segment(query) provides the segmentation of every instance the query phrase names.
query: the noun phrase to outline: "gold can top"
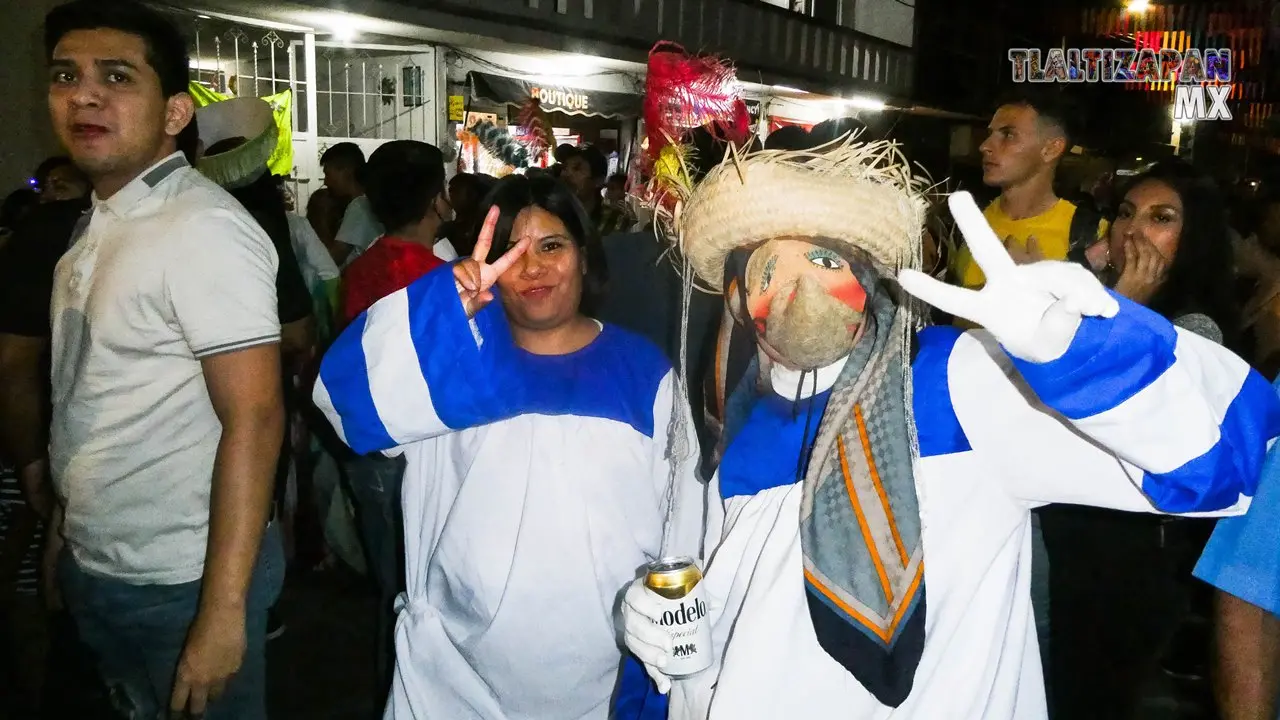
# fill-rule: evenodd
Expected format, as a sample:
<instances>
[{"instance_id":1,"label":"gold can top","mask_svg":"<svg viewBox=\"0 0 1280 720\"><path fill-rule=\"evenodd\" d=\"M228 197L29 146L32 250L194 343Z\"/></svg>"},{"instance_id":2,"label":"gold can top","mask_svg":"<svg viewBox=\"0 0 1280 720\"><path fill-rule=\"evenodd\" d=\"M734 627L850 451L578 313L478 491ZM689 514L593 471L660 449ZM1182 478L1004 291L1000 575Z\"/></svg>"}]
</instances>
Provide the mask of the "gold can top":
<instances>
[{"instance_id":1,"label":"gold can top","mask_svg":"<svg viewBox=\"0 0 1280 720\"><path fill-rule=\"evenodd\" d=\"M703 577L694 559L687 557L671 557L661 559L648 565L645 583L648 588L663 597L669 599L680 599L689 594Z\"/></svg>"}]
</instances>

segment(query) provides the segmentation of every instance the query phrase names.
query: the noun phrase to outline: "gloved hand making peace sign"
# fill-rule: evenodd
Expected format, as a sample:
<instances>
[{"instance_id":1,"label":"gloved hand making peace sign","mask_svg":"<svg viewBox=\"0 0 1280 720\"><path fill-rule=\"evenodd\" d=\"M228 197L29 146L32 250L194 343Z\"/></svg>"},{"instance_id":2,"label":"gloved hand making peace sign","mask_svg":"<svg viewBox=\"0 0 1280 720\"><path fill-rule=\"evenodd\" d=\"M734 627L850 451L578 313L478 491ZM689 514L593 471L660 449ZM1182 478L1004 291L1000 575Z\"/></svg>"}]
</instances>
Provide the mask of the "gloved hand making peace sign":
<instances>
[{"instance_id":1,"label":"gloved hand making peace sign","mask_svg":"<svg viewBox=\"0 0 1280 720\"><path fill-rule=\"evenodd\" d=\"M1119 303L1088 270L1070 262L1044 261L1023 265L1016 264L983 216L969 193L957 192L949 197L949 206L975 260L987 278L986 286L977 291L949 285L920 272L908 269L899 273L899 282L905 291L939 309L982 326L992 334L1013 357L1033 363L1045 363L1059 358L1068 350L1083 317L1114 317L1119 311Z\"/></svg>"}]
</instances>

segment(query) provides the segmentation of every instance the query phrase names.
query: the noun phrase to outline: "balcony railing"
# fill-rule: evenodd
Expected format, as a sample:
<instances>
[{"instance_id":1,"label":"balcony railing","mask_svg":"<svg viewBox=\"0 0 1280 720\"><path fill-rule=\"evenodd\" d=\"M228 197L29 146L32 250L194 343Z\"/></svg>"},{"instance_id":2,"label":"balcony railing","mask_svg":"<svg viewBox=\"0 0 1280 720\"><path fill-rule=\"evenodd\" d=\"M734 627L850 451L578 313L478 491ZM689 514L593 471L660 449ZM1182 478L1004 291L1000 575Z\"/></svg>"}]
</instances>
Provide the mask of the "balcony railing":
<instances>
[{"instance_id":1,"label":"balcony railing","mask_svg":"<svg viewBox=\"0 0 1280 720\"><path fill-rule=\"evenodd\" d=\"M849 29L832 25L756 0L398 0L408 4L558 32L644 50L661 39L680 43L690 50L712 52L732 59L740 68L785 77L802 78L835 90L861 91L902 98L912 94L915 52L910 48Z\"/></svg>"}]
</instances>

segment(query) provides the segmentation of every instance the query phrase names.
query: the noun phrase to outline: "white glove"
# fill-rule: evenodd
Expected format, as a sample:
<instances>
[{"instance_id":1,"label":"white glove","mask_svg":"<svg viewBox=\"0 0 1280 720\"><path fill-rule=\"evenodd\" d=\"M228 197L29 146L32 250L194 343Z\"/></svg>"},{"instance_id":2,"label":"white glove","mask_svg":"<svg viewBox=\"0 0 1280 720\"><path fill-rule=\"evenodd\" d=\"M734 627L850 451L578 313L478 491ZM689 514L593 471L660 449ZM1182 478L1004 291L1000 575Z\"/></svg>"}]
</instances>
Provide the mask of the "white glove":
<instances>
[{"instance_id":1,"label":"white glove","mask_svg":"<svg viewBox=\"0 0 1280 720\"><path fill-rule=\"evenodd\" d=\"M1010 355L1027 362L1046 363L1060 358L1069 348L1083 317L1114 317L1119 311L1119 303L1087 269L1071 263L1046 261L1020 266L1015 264L968 192L956 192L948 200L953 216L987 281L982 290L975 291L949 285L920 272L908 269L899 272L899 281L904 290L938 309L982 326L996 338Z\"/></svg>"},{"instance_id":2,"label":"white glove","mask_svg":"<svg viewBox=\"0 0 1280 720\"><path fill-rule=\"evenodd\" d=\"M648 674L661 694L667 694L671 688L671 679L661 672L673 654L674 642L669 632L660 625L659 619L663 611L662 598L645 586L643 578L639 578L629 586L623 598L622 611L625 645L643 663Z\"/></svg>"}]
</instances>

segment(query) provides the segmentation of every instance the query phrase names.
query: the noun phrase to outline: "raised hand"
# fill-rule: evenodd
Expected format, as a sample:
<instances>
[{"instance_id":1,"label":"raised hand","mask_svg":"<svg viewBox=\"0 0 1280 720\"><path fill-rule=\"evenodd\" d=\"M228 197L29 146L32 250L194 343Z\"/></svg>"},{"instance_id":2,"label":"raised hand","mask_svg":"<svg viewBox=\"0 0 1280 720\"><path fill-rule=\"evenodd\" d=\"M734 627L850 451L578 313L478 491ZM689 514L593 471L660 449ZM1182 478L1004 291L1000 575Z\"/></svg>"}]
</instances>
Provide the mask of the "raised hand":
<instances>
[{"instance_id":1,"label":"raised hand","mask_svg":"<svg viewBox=\"0 0 1280 720\"><path fill-rule=\"evenodd\" d=\"M493 206L487 215L470 258L457 263L454 267L454 276L459 288L459 295L468 317L472 317L495 299L492 289L500 276L508 270L528 249L532 242L530 238L522 238L493 264L487 262L500 212L499 207Z\"/></svg>"},{"instance_id":2,"label":"raised hand","mask_svg":"<svg viewBox=\"0 0 1280 720\"><path fill-rule=\"evenodd\" d=\"M1004 244L1005 249L1017 265L1023 265L1041 261L1046 259L1035 236L1029 236L1024 246L1012 236L1008 236Z\"/></svg>"},{"instance_id":3,"label":"raised hand","mask_svg":"<svg viewBox=\"0 0 1280 720\"><path fill-rule=\"evenodd\" d=\"M1119 304L1088 270L1072 263L1045 261L1020 266L1015 263L968 193L959 192L951 195L948 202L953 216L986 280L986 284L979 292L949 285L920 272L908 269L899 272L899 282L905 291L941 310L984 327L1015 357L1030 362L1042 363L1057 359L1067 350L1083 317L1113 317L1119 310Z\"/></svg>"},{"instance_id":4,"label":"raised hand","mask_svg":"<svg viewBox=\"0 0 1280 720\"><path fill-rule=\"evenodd\" d=\"M1166 278L1170 263L1150 241L1140 237L1129 237L1124 242L1125 267L1114 287L1115 292L1140 304L1146 304L1163 284Z\"/></svg>"}]
</instances>

